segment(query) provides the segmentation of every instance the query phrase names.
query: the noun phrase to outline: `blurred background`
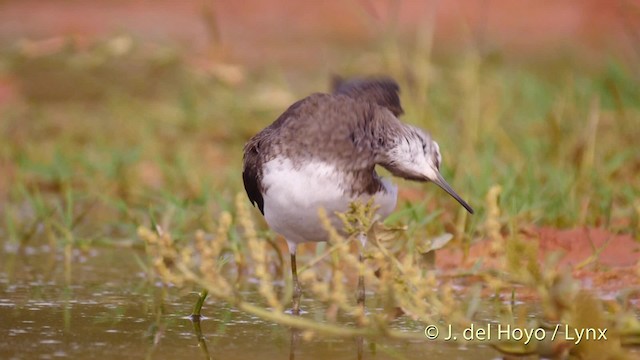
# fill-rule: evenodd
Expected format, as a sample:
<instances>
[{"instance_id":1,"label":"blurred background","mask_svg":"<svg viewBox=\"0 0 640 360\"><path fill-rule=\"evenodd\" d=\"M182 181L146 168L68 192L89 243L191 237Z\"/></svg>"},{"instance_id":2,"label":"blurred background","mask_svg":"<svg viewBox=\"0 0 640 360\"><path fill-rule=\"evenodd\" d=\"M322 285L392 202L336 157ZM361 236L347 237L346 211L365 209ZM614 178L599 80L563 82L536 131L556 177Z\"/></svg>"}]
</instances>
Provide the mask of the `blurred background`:
<instances>
[{"instance_id":1,"label":"blurred background","mask_svg":"<svg viewBox=\"0 0 640 360\"><path fill-rule=\"evenodd\" d=\"M400 180L400 201L388 223L406 225L409 239L429 239L446 231L454 236L447 248L439 251L435 263L442 272L471 269L477 259L495 259L487 240L501 237L523 241L510 262L520 269L520 254L531 248L530 258L546 261L547 255L561 249L558 266L568 265L577 279L611 299L617 290L638 287L640 251L640 0L466 0L426 1L357 0L333 1L257 0L129 1L125 0L58 1L0 0L0 223L0 334L9 334L13 339L0 345L0 358L86 356L86 348L105 358L165 356L175 358L198 354L198 342L191 335L191 324L181 317L196 299L185 290L159 284L137 228L159 225L179 244L192 244L196 229L215 234L220 214L227 211L236 216L235 195L244 197L241 179L242 147L248 139L277 118L293 102L313 92L328 92L332 76L390 75L400 82L405 121L428 129L441 146L444 178L477 210L472 217L435 186ZM290 331L218 304L207 334L218 339L217 350L225 359L278 355L288 352ZM328 346L320 340L306 346L306 355L353 357L353 343L343 339ZM241 227L234 223L228 233L235 250L245 247ZM388 346L407 358L420 357L425 348L411 349L404 344ZM260 238L276 240L255 209ZM306 245L298 251L301 263L323 248ZM484 346L482 356L495 359L496 352ZM233 347L253 342L242 355ZM282 279L281 268L274 269L274 279ZM284 241L274 241L284 252Z\"/></svg>"},{"instance_id":2,"label":"blurred background","mask_svg":"<svg viewBox=\"0 0 640 360\"><path fill-rule=\"evenodd\" d=\"M630 181L640 169L637 148L640 63L640 2L631 0L539 1L476 0L472 1L416 1L354 0L341 2L257 1L211 1L4 1L0 3L0 107L4 142L0 165L0 197L20 203L23 195L38 191L73 189L93 198L97 189L103 200L93 205L94 213L108 201L123 201L128 211L170 196L185 202L195 199L211 207L241 190L239 180L241 145L298 99L315 92L328 90L331 76L391 75L400 82L407 120L429 129L444 147L445 173L477 203L493 184L505 186L508 214L523 216L533 224L561 226L615 224L631 230L637 216L632 199L639 191ZM401 194L407 200L432 196L410 183ZM439 196L430 202L447 207ZM146 214L133 221L141 224Z\"/></svg>"},{"instance_id":3,"label":"blurred background","mask_svg":"<svg viewBox=\"0 0 640 360\"><path fill-rule=\"evenodd\" d=\"M640 103L640 2L631 0L551 1L386 1L302 2L290 0L262 1L5 1L0 3L0 129L5 140L0 152L0 193L8 238L19 239L43 218L74 216L83 220L74 223L74 242L131 238L136 226L180 209L182 218L173 226L189 232L230 204L235 193L242 192L240 176L242 145L297 100L313 92L328 91L331 76L391 75L400 82L406 120L430 130L444 149L444 173L472 203L481 204L491 185L503 186L501 200L505 217L533 227L604 227L637 234L637 176L640 166L638 107ZM400 204L430 212L447 209L423 231L452 230L458 220L455 203L421 185L403 181ZM479 214L468 221L469 239L476 238L485 213L481 207ZM403 212L395 220L407 220Z\"/></svg>"},{"instance_id":4,"label":"blurred background","mask_svg":"<svg viewBox=\"0 0 640 360\"><path fill-rule=\"evenodd\" d=\"M430 42L436 55L452 54L471 49L486 54L498 54L522 61L556 60L574 56L589 64L602 64L614 56L630 64L638 62L639 3L633 0L542 1L475 0L471 1L430 1L351 0L344 2L301 2L290 0L249 1L162 1L3 1L0 16L0 40L5 46L18 40L35 41L50 40L49 51L53 50L53 39L69 37L80 47L118 33L125 33L149 43L172 45L194 57L212 57L216 59L237 62L252 68L270 66L294 66L312 70L330 70L346 51L365 48L391 32L402 38L415 38L418 32L429 37L421 40Z\"/></svg>"},{"instance_id":5,"label":"blurred background","mask_svg":"<svg viewBox=\"0 0 640 360\"><path fill-rule=\"evenodd\" d=\"M66 44L80 50L89 48L97 42L120 35L146 46L167 46L178 52L191 67L205 69L212 64L235 64L250 71L274 68L287 75L301 73L328 74L340 69L344 64L368 50L372 58L362 60L367 71L376 70L376 51L380 42L393 40L405 44L413 42L428 48L430 58L456 57L470 51L485 57L497 57L511 61L534 63L554 61L572 62L572 66L604 66L613 61L623 62L638 76L637 64L640 60L640 5L635 0L539 1L478 0L468 1L430 1L351 0L344 2L300 2L292 0L248 1L92 1L5 1L0 4L0 43L5 50L16 46L28 56L43 56L58 51ZM23 95L18 81L10 78L11 70L3 72L1 99ZM127 52L127 42L120 42L120 51Z\"/></svg>"}]
</instances>

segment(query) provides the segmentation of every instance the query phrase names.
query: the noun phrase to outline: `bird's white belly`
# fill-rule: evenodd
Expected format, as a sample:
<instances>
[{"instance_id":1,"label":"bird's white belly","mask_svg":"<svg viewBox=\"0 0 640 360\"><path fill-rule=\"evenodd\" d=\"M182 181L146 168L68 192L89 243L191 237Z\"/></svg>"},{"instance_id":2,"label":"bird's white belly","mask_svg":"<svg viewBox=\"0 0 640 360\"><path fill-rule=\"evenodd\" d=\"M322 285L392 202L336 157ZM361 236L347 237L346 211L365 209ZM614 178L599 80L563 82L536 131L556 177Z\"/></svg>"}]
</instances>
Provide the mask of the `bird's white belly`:
<instances>
[{"instance_id":1,"label":"bird's white belly","mask_svg":"<svg viewBox=\"0 0 640 360\"><path fill-rule=\"evenodd\" d=\"M378 214L383 218L389 215L396 206L397 194L397 187L387 180L383 179L384 189L374 195L351 196L342 189L350 187L340 185L345 179L335 167L325 162L313 161L296 168L289 159L277 158L264 164L262 180L266 190L263 195L264 201L264 216L271 229L285 237L289 245L290 251L294 253L297 244L303 242L327 240L327 233L319 219L319 209L324 208L334 227L341 230L343 225L334 213L347 211L349 203L355 200L368 201L371 196L379 207Z\"/></svg>"}]
</instances>

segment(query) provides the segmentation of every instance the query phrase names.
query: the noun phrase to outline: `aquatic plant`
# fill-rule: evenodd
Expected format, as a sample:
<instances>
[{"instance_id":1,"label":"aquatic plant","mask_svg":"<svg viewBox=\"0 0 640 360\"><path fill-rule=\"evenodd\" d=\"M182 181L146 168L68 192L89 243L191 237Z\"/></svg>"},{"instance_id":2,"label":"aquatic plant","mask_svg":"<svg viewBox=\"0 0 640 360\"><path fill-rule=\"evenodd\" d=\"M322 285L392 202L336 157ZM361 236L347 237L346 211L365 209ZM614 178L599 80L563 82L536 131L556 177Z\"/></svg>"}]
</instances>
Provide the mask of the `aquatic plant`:
<instances>
[{"instance_id":1,"label":"aquatic plant","mask_svg":"<svg viewBox=\"0 0 640 360\"><path fill-rule=\"evenodd\" d=\"M375 207L371 204L352 204L348 212L340 215L344 223L344 235L331 226L325 213L319 212L331 237L326 251L313 257L300 275L308 296L323 302L327 311L322 319L291 315L286 312L292 289L289 281L285 287L277 285L273 263L278 261L277 249L258 237L246 200L242 194L237 195L235 203L236 217L225 211L221 214L214 233L197 232L192 242L178 246L169 233L160 228L152 229L141 227L137 232L147 244L148 253L158 276L165 282L180 286L192 283L205 289L217 301L224 301L241 310L270 321L300 329L306 339L318 335L361 336L428 340L422 332L410 332L394 329L393 320L401 314L425 325L434 324L444 334L449 326L456 329L466 329L471 326L528 329L532 332L520 338L515 334L484 338L476 336L468 339L472 342L490 344L505 354L532 354L561 357L569 354L592 359L624 358L627 350L622 346L635 343L640 333L640 325L630 309L621 302L607 302L580 288L580 284L551 257L541 265L538 261L538 249L535 239L526 239L518 233L504 232L498 204L499 187L493 187L487 195L488 216L483 227L483 235L490 244L493 259L475 268L473 272L456 276L445 275L424 261L424 255L434 251L434 241L414 242L411 250L404 228L390 227L375 221ZM365 311L355 303L354 289L346 279L360 273L374 293ZM498 316L498 321L483 321L478 315L480 304L488 301ZM261 302L247 299L241 290L251 279L261 296ZM605 329L606 341L575 337L584 329L593 329L595 338L597 329ZM455 286L466 278L474 279L477 285L461 290ZM521 302L520 296L537 299L541 307L536 309L531 301ZM336 321L339 315L354 319L356 325ZM233 227L242 235L233 241L229 235ZM364 234L368 240L364 248L358 240ZM446 341L441 336L430 341ZM364 262L359 261L358 253L363 254Z\"/></svg>"}]
</instances>

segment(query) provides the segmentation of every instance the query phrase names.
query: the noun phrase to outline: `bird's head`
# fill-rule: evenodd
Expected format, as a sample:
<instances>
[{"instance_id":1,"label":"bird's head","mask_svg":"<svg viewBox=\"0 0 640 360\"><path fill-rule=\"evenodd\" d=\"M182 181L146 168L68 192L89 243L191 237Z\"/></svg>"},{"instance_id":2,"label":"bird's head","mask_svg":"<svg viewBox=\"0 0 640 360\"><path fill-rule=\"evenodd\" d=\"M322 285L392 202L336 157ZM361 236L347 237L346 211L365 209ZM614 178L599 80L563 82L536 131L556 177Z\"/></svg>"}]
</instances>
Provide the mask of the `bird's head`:
<instances>
[{"instance_id":1,"label":"bird's head","mask_svg":"<svg viewBox=\"0 0 640 360\"><path fill-rule=\"evenodd\" d=\"M438 144L433 140L429 134L416 127L405 125L403 131L399 134L395 134L392 138L386 139L385 150L381 164L394 175L408 179L418 181L429 181L434 183L440 187L459 202L469 213L473 214L473 210L450 186L445 180L440 173L440 167L442 160Z\"/></svg>"}]
</instances>

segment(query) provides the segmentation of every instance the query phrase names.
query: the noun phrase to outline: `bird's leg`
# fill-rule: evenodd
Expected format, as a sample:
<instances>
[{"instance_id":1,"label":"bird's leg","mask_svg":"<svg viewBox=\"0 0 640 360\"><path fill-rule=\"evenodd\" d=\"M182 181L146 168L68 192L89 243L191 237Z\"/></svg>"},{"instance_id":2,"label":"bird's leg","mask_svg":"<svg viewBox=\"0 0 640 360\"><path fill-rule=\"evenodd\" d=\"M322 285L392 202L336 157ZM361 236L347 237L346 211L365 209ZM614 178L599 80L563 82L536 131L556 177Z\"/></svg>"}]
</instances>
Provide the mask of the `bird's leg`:
<instances>
[{"instance_id":1,"label":"bird's leg","mask_svg":"<svg viewBox=\"0 0 640 360\"><path fill-rule=\"evenodd\" d=\"M295 315L299 315L300 311L300 300L302 293L301 288L299 284L297 273L296 257L295 253L291 253L291 264L293 284L292 307L293 305L292 313Z\"/></svg>"},{"instance_id":2,"label":"bird's leg","mask_svg":"<svg viewBox=\"0 0 640 360\"><path fill-rule=\"evenodd\" d=\"M364 276L362 267L359 271L358 283L357 288L357 304L364 308L365 304L365 297ZM362 265L363 261L363 257L361 253L359 256L359 261L361 265Z\"/></svg>"},{"instance_id":3,"label":"bird's leg","mask_svg":"<svg viewBox=\"0 0 640 360\"><path fill-rule=\"evenodd\" d=\"M362 246L361 247L359 253L359 273L357 289L356 297L357 299L357 304L362 307L364 314L365 300L364 273L364 259L363 255L364 249L366 245L367 240L367 236L363 231L357 236Z\"/></svg>"}]
</instances>

